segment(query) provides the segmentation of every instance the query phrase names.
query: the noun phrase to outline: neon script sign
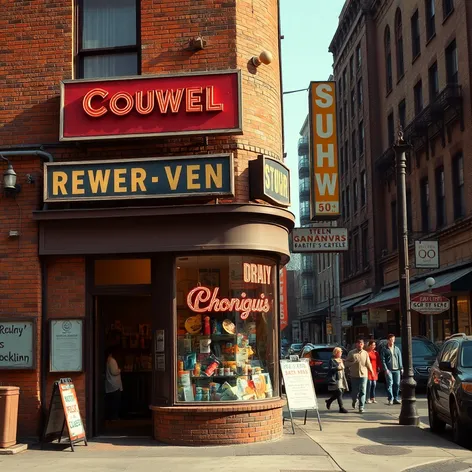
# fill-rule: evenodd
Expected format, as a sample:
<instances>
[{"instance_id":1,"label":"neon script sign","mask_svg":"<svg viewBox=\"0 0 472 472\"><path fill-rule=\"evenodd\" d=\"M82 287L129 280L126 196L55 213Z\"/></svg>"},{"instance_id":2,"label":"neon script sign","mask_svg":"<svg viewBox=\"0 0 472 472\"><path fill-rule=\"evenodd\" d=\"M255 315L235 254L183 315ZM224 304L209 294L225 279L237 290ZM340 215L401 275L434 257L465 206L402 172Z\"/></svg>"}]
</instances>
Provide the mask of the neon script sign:
<instances>
[{"instance_id":1,"label":"neon script sign","mask_svg":"<svg viewBox=\"0 0 472 472\"><path fill-rule=\"evenodd\" d=\"M259 295L259 298L248 298L245 292L241 293L240 298L218 298L219 287L212 289L201 286L195 288L190 291L187 297L187 305L192 311L197 313L214 312L229 312L234 311L239 312L242 320L247 319L251 313L268 313L270 310L270 300L266 298L263 293Z\"/></svg>"}]
</instances>

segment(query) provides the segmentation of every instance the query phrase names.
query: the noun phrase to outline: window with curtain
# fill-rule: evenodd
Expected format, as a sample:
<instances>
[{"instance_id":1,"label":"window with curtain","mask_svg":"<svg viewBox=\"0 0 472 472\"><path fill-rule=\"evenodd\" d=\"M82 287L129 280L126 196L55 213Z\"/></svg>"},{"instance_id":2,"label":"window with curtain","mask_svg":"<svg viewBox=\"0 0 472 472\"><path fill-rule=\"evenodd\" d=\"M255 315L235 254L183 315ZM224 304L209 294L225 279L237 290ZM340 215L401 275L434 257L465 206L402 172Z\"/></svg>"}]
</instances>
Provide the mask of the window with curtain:
<instances>
[{"instance_id":1,"label":"window with curtain","mask_svg":"<svg viewBox=\"0 0 472 472\"><path fill-rule=\"evenodd\" d=\"M399 7L396 12L395 19L395 34L396 54L397 76L398 81L404 74L404 64L403 43L402 20L402 16Z\"/></svg>"},{"instance_id":2,"label":"window with curtain","mask_svg":"<svg viewBox=\"0 0 472 472\"><path fill-rule=\"evenodd\" d=\"M384 39L385 64L386 72L386 92L389 93L392 89L393 85L392 68L391 42L390 32L390 28L387 26L385 30Z\"/></svg>"},{"instance_id":3,"label":"window with curtain","mask_svg":"<svg viewBox=\"0 0 472 472\"><path fill-rule=\"evenodd\" d=\"M79 18L78 71L78 78L112 77L136 75L140 73L139 54L138 14L139 8L139 0L78 0Z\"/></svg>"}]
</instances>

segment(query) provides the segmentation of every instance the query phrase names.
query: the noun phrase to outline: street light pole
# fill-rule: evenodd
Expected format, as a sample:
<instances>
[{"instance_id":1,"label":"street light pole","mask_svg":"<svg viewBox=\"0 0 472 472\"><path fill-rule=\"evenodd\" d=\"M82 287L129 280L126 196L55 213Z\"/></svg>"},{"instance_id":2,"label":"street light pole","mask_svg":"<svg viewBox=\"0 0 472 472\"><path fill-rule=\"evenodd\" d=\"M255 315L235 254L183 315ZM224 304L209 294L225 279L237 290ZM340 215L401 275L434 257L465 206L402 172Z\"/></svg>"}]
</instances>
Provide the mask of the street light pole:
<instances>
[{"instance_id":1,"label":"street light pole","mask_svg":"<svg viewBox=\"0 0 472 472\"><path fill-rule=\"evenodd\" d=\"M394 146L396 166L397 203L398 257L400 309L402 331L402 352L404 371L401 383L402 404L399 419L399 425L419 425L419 416L417 410L415 393L416 383L414 379L412 356L412 336L410 302L410 281L409 272L408 249L407 209L406 194L406 152L410 147L404 140L403 132L401 128L398 133L398 139Z\"/></svg>"}]
</instances>

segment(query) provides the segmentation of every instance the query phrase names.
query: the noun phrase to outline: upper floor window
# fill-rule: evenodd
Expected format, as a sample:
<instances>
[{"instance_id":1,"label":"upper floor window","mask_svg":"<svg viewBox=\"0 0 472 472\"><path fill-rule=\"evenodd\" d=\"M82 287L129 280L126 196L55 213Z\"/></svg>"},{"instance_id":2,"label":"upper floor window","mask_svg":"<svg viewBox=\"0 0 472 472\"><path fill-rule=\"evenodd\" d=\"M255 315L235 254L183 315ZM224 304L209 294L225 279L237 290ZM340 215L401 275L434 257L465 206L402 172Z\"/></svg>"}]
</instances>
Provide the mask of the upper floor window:
<instances>
[{"instance_id":1,"label":"upper floor window","mask_svg":"<svg viewBox=\"0 0 472 472\"><path fill-rule=\"evenodd\" d=\"M353 184L353 209L354 213L356 213L358 209L358 183L357 179L354 179Z\"/></svg>"},{"instance_id":2,"label":"upper floor window","mask_svg":"<svg viewBox=\"0 0 472 472\"><path fill-rule=\"evenodd\" d=\"M442 5L443 3L443 18L445 18L449 16L452 12L454 9L454 0L443 0Z\"/></svg>"},{"instance_id":3,"label":"upper floor window","mask_svg":"<svg viewBox=\"0 0 472 472\"><path fill-rule=\"evenodd\" d=\"M393 85L392 68L392 64L391 45L390 30L388 25L385 30L384 41L385 60L386 76L386 90L388 94L392 89Z\"/></svg>"},{"instance_id":4,"label":"upper floor window","mask_svg":"<svg viewBox=\"0 0 472 472\"><path fill-rule=\"evenodd\" d=\"M365 133L364 124L362 120L359 125L358 139L359 141L359 156L361 156L364 154L365 142Z\"/></svg>"},{"instance_id":5,"label":"upper floor window","mask_svg":"<svg viewBox=\"0 0 472 472\"><path fill-rule=\"evenodd\" d=\"M359 69L361 67L362 63L362 59L361 44L359 43L356 49L356 61L357 69Z\"/></svg>"},{"instance_id":6,"label":"upper floor window","mask_svg":"<svg viewBox=\"0 0 472 472\"><path fill-rule=\"evenodd\" d=\"M343 72L343 88L346 93L348 86L347 72L347 69L345 68Z\"/></svg>"},{"instance_id":7,"label":"upper floor window","mask_svg":"<svg viewBox=\"0 0 472 472\"><path fill-rule=\"evenodd\" d=\"M361 207L365 206L367 201L367 190L366 173L367 172L363 171L361 173L361 196L360 194L361 200Z\"/></svg>"},{"instance_id":8,"label":"upper floor window","mask_svg":"<svg viewBox=\"0 0 472 472\"><path fill-rule=\"evenodd\" d=\"M355 102L356 104L355 95L355 91L353 88L351 91L351 117L352 119L355 115Z\"/></svg>"},{"instance_id":9,"label":"upper floor window","mask_svg":"<svg viewBox=\"0 0 472 472\"><path fill-rule=\"evenodd\" d=\"M427 40L430 40L435 34L435 0L425 0L426 22L426 28Z\"/></svg>"},{"instance_id":10,"label":"upper floor window","mask_svg":"<svg viewBox=\"0 0 472 472\"><path fill-rule=\"evenodd\" d=\"M448 46L445 53L446 57L446 79L448 84L458 84L459 81L458 76L458 55L456 42L455 38Z\"/></svg>"},{"instance_id":11,"label":"upper floor window","mask_svg":"<svg viewBox=\"0 0 472 472\"><path fill-rule=\"evenodd\" d=\"M354 56L351 56L349 63L349 65L350 81L353 82L354 80Z\"/></svg>"},{"instance_id":12,"label":"upper floor window","mask_svg":"<svg viewBox=\"0 0 472 472\"><path fill-rule=\"evenodd\" d=\"M402 16L399 7L396 12L395 21L395 32L396 54L397 76L398 81L404 74L404 66L403 43L402 20Z\"/></svg>"},{"instance_id":13,"label":"upper floor window","mask_svg":"<svg viewBox=\"0 0 472 472\"><path fill-rule=\"evenodd\" d=\"M362 109L363 99L363 89L362 78L360 78L357 84L357 95L358 107L360 111Z\"/></svg>"},{"instance_id":14,"label":"upper floor window","mask_svg":"<svg viewBox=\"0 0 472 472\"><path fill-rule=\"evenodd\" d=\"M440 228L446 224L446 213L445 190L445 184L444 167L440 166L442 167L437 168L435 172L436 199L436 210L437 224L437 228Z\"/></svg>"},{"instance_id":15,"label":"upper floor window","mask_svg":"<svg viewBox=\"0 0 472 472\"><path fill-rule=\"evenodd\" d=\"M391 147L394 143L395 139L395 135L394 116L393 111L388 115L387 122L388 142L388 146Z\"/></svg>"},{"instance_id":16,"label":"upper floor window","mask_svg":"<svg viewBox=\"0 0 472 472\"><path fill-rule=\"evenodd\" d=\"M404 131L406 124L406 104L405 99L401 100L398 106L398 117L400 125Z\"/></svg>"},{"instance_id":17,"label":"upper floor window","mask_svg":"<svg viewBox=\"0 0 472 472\"><path fill-rule=\"evenodd\" d=\"M454 213L454 218L457 219L463 217L465 214L465 198L464 175L464 165L463 154L459 152L454 158L452 164L453 191Z\"/></svg>"},{"instance_id":18,"label":"upper floor window","mask_svg":"<svg viewBox=\"0 0 472 472\"><path fill-rule=\"evenodd\" d=\"M428 177L423 177L420 182L420 194L421 216L421 231L425 233L429 232L429 207L430 197Z\"/></svg>"},{"instance_id":19,"label":"upper floor window","mask_svg":"<svg viewBox=\"0 0 472 472\"><path fill-rule=\"evenodd\" d=\"M352 151L352 162L355 163L357 159L356 140L356 130L352 131L352 139L351 143Z\"/></svg>"},{"instance_id":20,"label":"upper floor window","mask_svg":"<svg viewBox=\"0 0 472 472\"><path fill-rule=\"evenodd\" d=\"M138 0L78 0L79 15L78 54L78 78L112 77L136 75L140 73L140 65L138 40Z\"/></svg>"},{"instance_id":21,"label":"upper floor window","mask_svg":"<svg viewBox=\"0 0 472 472\"><path fill-rule=\"evenodd\" d=\"M414 60L420 53L421 51L420 35L419 13L417 9L411 18L411 24L412 46L412 56Z\"/></svg>"},{"instance_id":22,"label":"upper floor window","mask_svg":"<svg viewBox=\"0 0 472 472\"><path fill-rule=\"evenodd\" d=\"M434 62L429 69L428 73L429 79L429 95L430 103L431 101L432 103L439 93L439 86L438 67L437 62Z\"/></svg>"},{"instance_id":23,"label":"upper floor window","mask_svg":"<svg viewBox=\"0 0 472 472\"><path fill-rule=\"evenodd\" d=\"M422 84L422 80L418 81L414 87L414 103L415 115L417 115L422 111L423 107L423 97Z\"/></svg>"}]
</instances>

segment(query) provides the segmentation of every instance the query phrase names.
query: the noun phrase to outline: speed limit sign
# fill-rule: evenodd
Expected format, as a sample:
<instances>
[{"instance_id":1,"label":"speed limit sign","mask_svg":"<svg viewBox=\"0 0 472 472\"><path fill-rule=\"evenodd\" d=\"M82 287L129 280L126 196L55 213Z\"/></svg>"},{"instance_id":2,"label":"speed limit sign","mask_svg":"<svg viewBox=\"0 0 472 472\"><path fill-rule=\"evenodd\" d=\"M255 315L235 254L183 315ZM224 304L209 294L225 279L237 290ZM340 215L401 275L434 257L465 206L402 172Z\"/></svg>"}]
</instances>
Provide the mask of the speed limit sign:
<instances>
[{"instance_id":1,"label":"speed limit sign","mask_svg":"<svg viewBox=\"0 0 472 472\"><path fill-rule=\"evenodd\" d=\"M438 241L415 241L415 268L420 269L428 269L439 268L439 246Z\"/></svg>"}]
</instances>

